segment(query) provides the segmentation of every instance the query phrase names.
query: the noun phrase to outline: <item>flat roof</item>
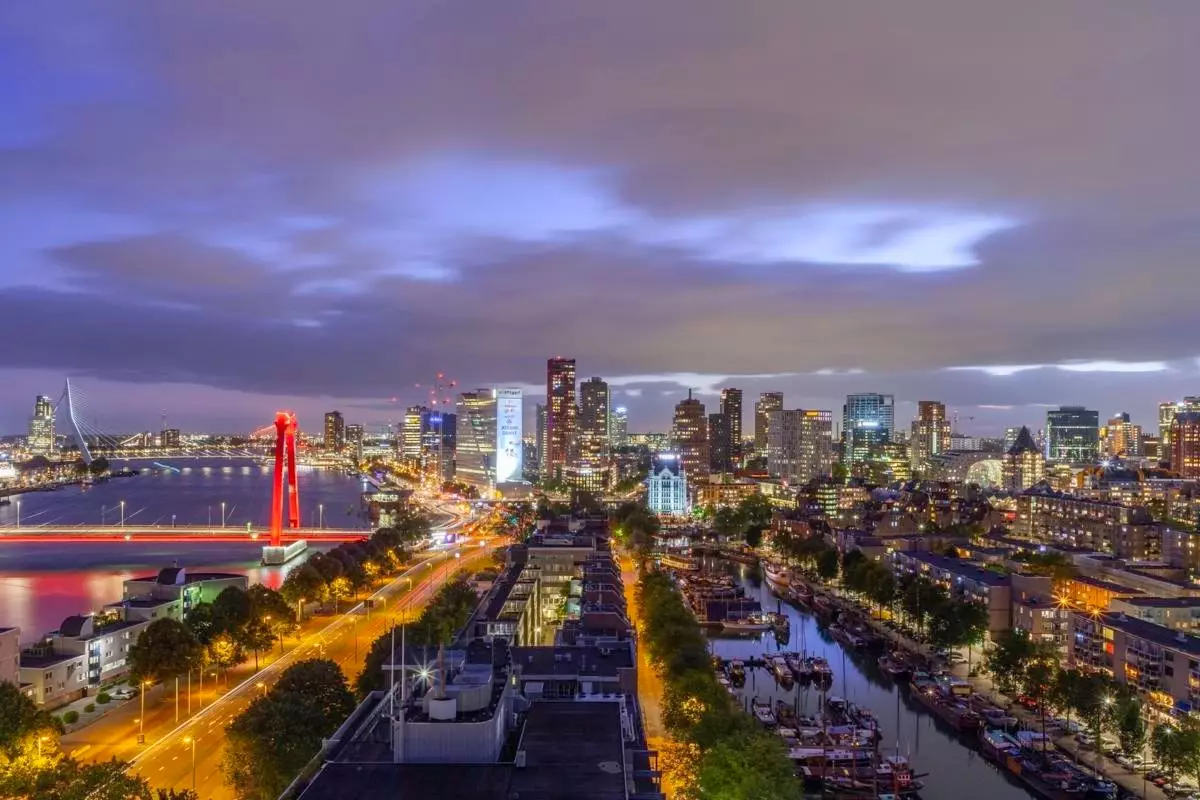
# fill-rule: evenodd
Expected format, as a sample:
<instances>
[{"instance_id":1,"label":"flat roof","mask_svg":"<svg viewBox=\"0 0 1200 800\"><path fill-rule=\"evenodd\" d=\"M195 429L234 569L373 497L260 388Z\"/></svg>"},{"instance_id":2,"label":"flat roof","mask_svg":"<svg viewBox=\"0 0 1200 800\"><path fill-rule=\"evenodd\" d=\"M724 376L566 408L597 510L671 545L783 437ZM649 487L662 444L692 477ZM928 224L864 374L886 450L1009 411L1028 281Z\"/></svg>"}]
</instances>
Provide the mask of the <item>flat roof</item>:
<instances>
[{"instance_id":1,"label":"flat roof","mask_svg":"<svg viewBox=\"0 0 1200 800\"><path fill-rule=\"evenodd\" d=\"M511 654L513 667L521 669L523 679L551 675L575 676L594 675L601 677L615 677L619 670L632 668L635 662L628 646L602 649L609 651L608 655L603 654L601 646L574 646L542 647L512 647Z\"/></svg>"},{"instance_id":2,"label":"flat roof","mask_svg":"<svg viewBox=\"0 0 1200 800\"><path fill-rule=\"evenodd\" d=\"M1174 650L1186 653L1191 656L1200 657L1200 638L1162 626L1119 613L1110 613L1100 615L1101 624Z\"/></svg>"},{"instance_id":3,"label":"flat roof","mask_svg":"<svg viewBox=\"0 0 1200 800\"><path fill-rule=\"evenodd\" d=\"M69 661L86 659L86 654L63 654L33 655L25 653L21 653L19 657L19 668L45 668Z\"/></svg>"},{"instance_id":4,"label":"flat roof","mask_svg":"<svg viewBox=\"0 0 1200 800\"><path fill-rule=\"evenodd\" d=\"M909 552L897 554L904 557L911 558L991 586L1005 586L1010 584L1009 577L984 569L964 560L925 552Z\"/></svg>"},{"instance_id":5,"label":"flat roof","mask_svg":"<svg viewBox=\"0 0 1200 800\"><path fill-rule=\"evenodd\" d=\"M1120 602L1124 602L1134 606L1152 608L1179 608L1200 607L1200 597L1181 597L1177 598L1157 597L1132 597L1120 599Z\"/></svg>"},{"instance_id":6,"label":"flat roof","mask_svg":"<svg viewBox=\"0 0 1200 800\"><path fill-rule=\"evenodd\" d=\"M1078 582L1108 591L1138 595L1145 594L1142 591L1125 585L1085 575L1076 575L1067 580Z\"/></svg>"}]
</instances>

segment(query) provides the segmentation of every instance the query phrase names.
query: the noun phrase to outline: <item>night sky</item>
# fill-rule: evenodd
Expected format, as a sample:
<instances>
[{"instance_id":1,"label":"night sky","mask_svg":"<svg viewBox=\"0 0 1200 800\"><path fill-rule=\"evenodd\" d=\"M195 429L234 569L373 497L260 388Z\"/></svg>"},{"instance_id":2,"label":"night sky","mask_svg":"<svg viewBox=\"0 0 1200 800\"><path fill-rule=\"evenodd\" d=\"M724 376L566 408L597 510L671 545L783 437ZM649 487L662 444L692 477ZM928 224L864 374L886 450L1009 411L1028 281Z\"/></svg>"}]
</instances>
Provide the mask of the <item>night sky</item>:
<instances>
[{"instance_id":1,"label":"night sky","mask_svg":"<svg viewBox=\"0 0 1200 800\"><path fill-rule=\"evenodd\" d=\"M392 421L439 369L467 386L505 384L543 392L547 356L577 357L580 377L608 376L636 431L667 428L670 408L692 386L710 406L720 385L786 392L786 406L839 409L847 391L894 392L905 424L917 399L942 399L960 414L963 430L996 434L1011 423L1043 424L1045 406L1066 403L1129 413L1152 430L1157 402L1200 392L1200 103L1196 102L1200 5L1196 0L1015 2L807 0L516 1L47 0L0 5L0 432L23 431L36 393L58 394L68 374L86 391L104 429L157 428L162 410L177 427L245 431L268 422L276 407L294 407L310 430L328 407L366 424Z\"/></svg>"}]
</instances>

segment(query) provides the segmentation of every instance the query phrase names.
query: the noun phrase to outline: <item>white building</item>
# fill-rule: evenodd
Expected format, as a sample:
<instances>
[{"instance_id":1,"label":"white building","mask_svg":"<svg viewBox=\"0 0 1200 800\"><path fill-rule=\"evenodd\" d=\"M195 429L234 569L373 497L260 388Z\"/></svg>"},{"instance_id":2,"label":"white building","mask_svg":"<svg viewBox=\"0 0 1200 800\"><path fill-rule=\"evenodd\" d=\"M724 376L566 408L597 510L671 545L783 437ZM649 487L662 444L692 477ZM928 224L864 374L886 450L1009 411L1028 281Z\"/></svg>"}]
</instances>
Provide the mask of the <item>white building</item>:
<instances>
[{"instance_id":1,"label":"white building","mask_svg":"<svg viewBox=\"0 0 1200 800\"><path fill-rule=\"evenodd\" d=\"M460 393L456 406L456 479L476 488L482 496L490 495L505 485L523 483L523 392L517 388L479 389L478 391Z\"/></svg>"},{"instance_id":2,"label":"white building","mask_svg":"<svg viewBox=\"0 0 1200 800\"><path fill-rule=\"evenodd\" d=\"M689 514L691 510L688 493L687 476L677 453L661 453L656 456L649 476L645 482L647 489L647 503L649 510L656 514L670 516L681 516Z\"/></svg>"}]
</instances>

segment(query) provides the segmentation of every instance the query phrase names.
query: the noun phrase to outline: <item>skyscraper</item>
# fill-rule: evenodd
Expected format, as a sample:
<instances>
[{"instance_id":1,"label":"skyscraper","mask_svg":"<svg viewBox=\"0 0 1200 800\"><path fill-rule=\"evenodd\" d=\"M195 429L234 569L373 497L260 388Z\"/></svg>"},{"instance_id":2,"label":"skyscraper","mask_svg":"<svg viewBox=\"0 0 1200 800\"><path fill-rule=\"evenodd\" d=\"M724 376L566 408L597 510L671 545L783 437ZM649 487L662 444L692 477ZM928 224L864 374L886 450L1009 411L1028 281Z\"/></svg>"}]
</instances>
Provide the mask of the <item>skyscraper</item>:
<instances>
[{"instance_id":1,"label":"skyscraper","mask_svg":"<svg viewBox=\"0 0 1200 800\"><path fill-rule=\"evenodd\" d=\"M1042 480L1045 472L1045 456L1026 427L1021 427L1012 446L1006 453L1002 467L1002 479L1005 488L1011 491L1022 491Z\"/></svg>"},{"instance_id":2,"label":"skyscraper","mask_svg":"<svg viewBox=\"0 0 1200 800\"><path fill-rule=\"evenodd\" d=\"M772 411L770 416L768 446L768 472L792 484L803 484L814 478L830 475L834 461L832 411L795 409Z\"/></svg>"},{"instance_id":3,"label":"skyscraper","mask_svg":"<svg viewBox=\"0 0 1200 800\"><path fill-rule=\"evenodd\" d=\"M1102 456L1116 458L1139 458L1143 455L1142 440L1142 429L1140 425L1132 423L1128 413L1122 412L1109 419L1104 427L1101 444Z\"/></svg>"},{"instance_id":4,"label":"skyscraper","mask_svg":"<svg viewBox=\"0 0 1200 800\"><path fill-rule=\"evenodd\" d=\"M739 465L741 461L742 438L743 432L743 394L741 388L723 388L720 395L720 413L728 418L729 422L730 460L731 466Z\"/></svg>"},{"instance_id":5,"label":"skyscraper","mask_svg":"<svg viewBox=\"0 0 1200 800\"><path fill-rule=\"evenodd\" d=\"M54 406L48 397L40 395L36 398L34 413L29 422L27 446L31 453L35 455L50 455L56 450L55 418Z\"/></svg>"},{"instance_id":6,"label":"skyscraper","mask_svg":"<svg viewBox=\"0 0 1200 800\"><path fill-rule=\"evenodd\" d=\"M1168 402L1159 404L1159 421L1160 455L1161 460L1168 460L1171 456L1172 449L1171 434L1172 423L1176 414L1187 412L1200 412L1200 397L1188 396L1177 402Z\"/></svg>"},{"instance_id":7,"label":"skyscraper","mask_svg":"<svg viewBox=\"0 0 1200 800\"><path fill-rule=\"evenodd\" d=\"M535 442L536 464L539 477L546 475L546 433L547 405L538 403L535 407Z\"/></svg>"},{"instance_id":8,"label":"skyscraper","mask_svg":"<svg viewBox=\"0 0 1200 800\"><path fill-rule=\"evenodd\" d=\"M341 452L345 446L345 423L342 414L338 411L326 412L324 419L324 437L323 441L325 450L332 452Z\"/></svg>"},{"instance_id":9,"label":"skyscraper","mask_svg":"<svg viewBox=\"0 0 1200 800\"><path fill-rule=\"evenodd\" d=\"M482 495L490 492L495 486L496 434L497 429L496 398L492 389L481 388L473 392L463 392L458 396L455 409L456 419L456 479L477 489Z\"/></svg>"},{"instance_id":10,"label":"skyscraper","mask_svg":"<svg viewBox=\"0 0 1200 800\"><path fill-rule=\"evenodd\" d=\"M894 396L870 393L848 395L843 411L842 429L843 433L843 450L842 461L848 467L859 461L867 461L873 451L891 442L894 430Z\"/></svg>"},{"instance_id":11,"label":"skyscraper","mask_svg":"<svg viewBox=\"0 0 1200 800\"><path fill-rule=\"evenodd\" d=\"M1046 421L1046 460L1078 465L1090 464L1096 461L1099 455L1099 412L1079 406L1062 406L1058 409L1048 411Z\"/></svg>"},{"instance_id":12,"label":"skyscraper","mask_svg":"<svg viewBox=\"0 0 1200 800\"><path fill-rule=\"evenodd\" d=\"M591 465L599 465L607 459L610 449L609 423L610 403L609 385L598 376L581 383L579 388L580 404L578 424L579 463Z\"/></svg>"},{"instance_id":13,"label":"skyscraper","mask_svg":"<svg viewBox=\"0 0 1200 800\"><path fill-rule=\"evenodd\" d=\"M709 474L710 457L705 406L698 400L693 398L689 389L688 398L676 404L672 429L672 440L674 448L679 454L681 463L689 480L699 480Z\"/></svg>"},{"instance_id":14,"label":"skyscraper","mask_svg":"<svg viewBox=\"0 0 1200 800\"><path fill-rule=\"evenodd\" d=\"M616 448L625 447L629 445L628 433L627 408L623 406L618 406L613 409L610 419L610 438L612 447Z\"/></svg>"},{"instance_id":15,"label":"skyscraper","mask_svg":"<svg viewBox=\"0 0 1200 800\"><path fill-rule=\"evenodd\" d=\"M575 360L556 357L547 360L547 409L545 441L546 445L544 479L561 478L562 470L569 463L576 434L577 410L576 401Z\"/></svg>"},{"instance_id":16,"label":"skyscraper","mask_svg":"<svg viewBox=\"0 0 1200 800\"><path fill-rule=\"evenodd\" d=\"M710 461L710 467L713 472L731 472L734 467L734 443L732 435L732 418L724 413L714 413L708 415L708 430Z\"/></svg>"},{"instance_id":17,"label":"skyscraper","mask_svg":"<svg viewBox=\"0 0 1200 800\"><path fill-rule=\"evenodd\" d=\"M767 456L768 440L769 416L772 411L783 410L783 392L766 392L761 394L759 399L755 404L755 417L754 440L755 453L757 457Z\"/></svg>"},{"instance_id":18,"label":"skyscraper","mask_svg":"<svg viewBox=\"0 0 1200 800\"><path fill-rule=\"evenodd\" d=\"M1171 437L1172 452L1171 457L1171 468L1184 479L1200 479L1200 412L1186 411L1177 413L1172 418Z\"/></svg>"},{"instance_id":19,"label":"skyscraper","mask_svg":"<svg viewBox=\"0 0 1200 800\"><path fill-rule=\"evenodd\" d=\"M399 451L399 456L405 459L420 460L423 454L425 431L428 415L428 409L422 405L407 407L402 424Z\"/></svg>"},{"instance_id":20,"label":"skyscraper","mask_svg":"<svg viewBox=\"0 0 1200 800\"><path fill-rule=\"evenodd\" d=\"M358 424L353 424L345 427L345 445L352 458L361 462L364 437L364 429L362 425Z\"/></svg>"},{"instance_id":21,"label":"skyscraper","mask_svg":"<svg viewBox=\"0 0 1200 800\"><path fill-rule=\"evenodd\" d=\"M917 418L912 422L912 436L910 444L911 464L913 470L926 471L931 457L951 449L951 426L943 403L935 401L919 401Z\"/></svg>"}]
</instances>

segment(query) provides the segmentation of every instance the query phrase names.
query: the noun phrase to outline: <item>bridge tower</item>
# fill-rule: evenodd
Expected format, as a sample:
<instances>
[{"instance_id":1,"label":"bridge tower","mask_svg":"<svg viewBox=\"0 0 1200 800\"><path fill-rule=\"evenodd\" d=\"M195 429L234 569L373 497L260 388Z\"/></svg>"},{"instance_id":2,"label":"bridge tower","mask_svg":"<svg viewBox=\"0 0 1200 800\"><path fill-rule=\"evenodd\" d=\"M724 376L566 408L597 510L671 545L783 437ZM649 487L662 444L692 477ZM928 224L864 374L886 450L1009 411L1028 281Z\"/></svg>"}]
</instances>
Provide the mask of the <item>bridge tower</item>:
<instances>
[{"instance_id":1,"label":"bridge tower","mask_svg":"<svg viewBox=\"0 0 1200 800\"><path fill-rule=\"evenodd\" d=\"M279 411L275 418L276 437L275 460L270 521L270 547L278 547L282 545L282 535L284 508L284 477L286 471L288 496L287 501L288 528L298 528L300 524L295 445L297 422L295 415L288 411Z\"/></svg>"}]
</instances>

